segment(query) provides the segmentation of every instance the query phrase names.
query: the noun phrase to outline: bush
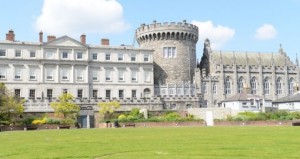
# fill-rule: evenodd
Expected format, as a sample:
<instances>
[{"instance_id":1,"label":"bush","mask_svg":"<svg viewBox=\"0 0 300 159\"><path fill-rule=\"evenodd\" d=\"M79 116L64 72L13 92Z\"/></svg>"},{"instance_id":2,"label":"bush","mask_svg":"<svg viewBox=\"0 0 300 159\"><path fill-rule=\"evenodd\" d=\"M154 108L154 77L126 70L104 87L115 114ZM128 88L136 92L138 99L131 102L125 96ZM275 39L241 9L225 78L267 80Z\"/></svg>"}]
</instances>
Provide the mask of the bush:
<instances>
[{"instance_id":1,"label":"bush","mask_svg":"<svg viewBox=\"0 0 300 159\"><path fill-rule=\"evenodd\" d=\"M0 125L9 125L11 123L8 121L0 121Z\"/></svg>"},{"instance_id":2,"label":"bush","mask_svg":"<svg viewBox=\"0 0 300 159\"><path fill-rule=\"evenodd\" d=\"M46 122L46 118L42 118L44 119L36 119L32 121L32 124L36 125L41 124L45 124Z\"/></svg>"},{"instance_id":3,"label":"bush","mask_svg":"<svg viewBox=\"0 0 300 159\"><path fill-rule=\"evenodd\" d=\"M168 121L175 121L181 118L181 116L176 112L171 112L167 114L166 113L165 119Z\"/></svg>"},{"instance_id":4,"label":"bush","mask_svg":"<svg viewBox=\"0 0 300 159\"><path fill-rule=\"evenodd\" d=\"M125 120L127 118L126 115L122 114L118 116L118 120Z\"/></svg>"},{"instance_id":5,"label":"bush","mask_svg":"<svg viewBox=\"0 0 300 159\"><path fill-rule=\"evenodd\" d=\"M25 118L20 122L24 125L31 125L35 118L33 117L26 117L28 118Z\"/></svg>"},{"instance_id":6,"label":"bush","mask_svg":"<svg viewBox=\"0 0 300 159\"><path fill-rule=\"evenodd\" d=\"M127 120L132 121L137 121L135 120L140 119L136 116L129 115L128 117L127 115Z\"/></svg>"},{"instance_id":7,"label":"bush","mask_svg":"<svg viewBox=\"0 0 300 159\"><path fill-rule=\"evenodd\" d=\"M56 119L48 118L47 117L46 124L60 124L60 119Z\"/></svg>"},{"instance_id":8,"label":"bush","mask_svg":"<svg viewBox=\"0 0 300 159\"><path fill-rule=\"evenodd\" d=\"M66 119L62 119L60 122L60 124L65 125L74 125L75 124L75 120L70 118L64 118Z\"/></svg>"}]
</instances>

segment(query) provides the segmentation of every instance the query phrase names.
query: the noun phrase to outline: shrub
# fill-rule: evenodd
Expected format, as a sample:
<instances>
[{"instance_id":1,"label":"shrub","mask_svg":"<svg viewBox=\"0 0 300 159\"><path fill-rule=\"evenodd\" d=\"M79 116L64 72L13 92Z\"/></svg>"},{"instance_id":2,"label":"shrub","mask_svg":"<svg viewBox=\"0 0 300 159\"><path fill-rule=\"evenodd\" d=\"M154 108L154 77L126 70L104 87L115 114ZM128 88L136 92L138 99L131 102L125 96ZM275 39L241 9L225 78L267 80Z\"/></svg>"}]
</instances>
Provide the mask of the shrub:
<instances>
[{"instance_id":1,"label":"shrub","mask_svg":"<svg viewBox=\"0 0 300 159\"><path fill-rule=\"evenodd\" d=\"M173 112L166 114L165 119L168 121L175 121L181 118L181 116L176 112Z\"/></svg>"},{"instance_id":2,"label":"shrub","mask_svg":"<svg viewBox=\"0 0 300 159\"><path fill-rule=\"evenodd\" d=\"M46 124L60 124L60 119L56 119L48 118L47 117Z\"/></svg>"},{"instance_id":3,"label":"shrub","mask_svg":"<svg viewBox=\"0 0 300 159\"><path fill-rule=\"evenodd\" d=\"M140 112L141 111L137 108L132 108L132 109L129 115L137 117L138 115L139 117Z\"/></svg>"},{"instance_id":4,"label":"shrub","mask_svg":"<svg viewBox=\"0 0 300 159\"><path fill-rule=\"evenodd\" d=\"M32 121L32 124L36 125L41 124L45 124L47 119L45 118L41 119L36 119Z\"/></svg>"},{"instance_id":5,"label":"shrub","mask_svg":"<svg viewBox=\"0 0 300 159\"><path fill-rule=\"evenodd\" d=\"M139 118L138 117L130 115L128 117L127 115L127 120L131 121L135 121Z\"/></svg>"},{"instance_id":6,"label":"shrub","mask_svg":"<svg viewBox=\"0 0 300 159\"><path fill-rule=\"evenodd\" d=\"M118 120L125 120L127 118L126 115L122 114L118 116Z\"/></svg>"},{"instance_id":7,"label":"shrub","mask_svg":"<svg viewBox=\"0 0 300 159\"><path fill-rule=\"evenodd\" d=\"M11 123L8 121L0 121L0 125L9 125Z\"/></svg>"},{"instance_id":8,"label":"shrub","mask_svg":"<svg viewBox=\"0 0 300 159\"><path fill-rule=\"evenodd\" d=\"M28 118L24 118L22 121L22 124L25 125L31 125L35 118L33 117L26 117Z\"/></svg>"},{"instance_id":9,"label":"shrub","mask_svg":"<svg viewBox=\"0 0 300 159\"><path fill-rule=\"evenodd\" d=\"M64 118L66 119L62 119L60 122L60 124L65 125L74 125L75 124L75 120L70 118Z\"/></svg>"}]
</instances>

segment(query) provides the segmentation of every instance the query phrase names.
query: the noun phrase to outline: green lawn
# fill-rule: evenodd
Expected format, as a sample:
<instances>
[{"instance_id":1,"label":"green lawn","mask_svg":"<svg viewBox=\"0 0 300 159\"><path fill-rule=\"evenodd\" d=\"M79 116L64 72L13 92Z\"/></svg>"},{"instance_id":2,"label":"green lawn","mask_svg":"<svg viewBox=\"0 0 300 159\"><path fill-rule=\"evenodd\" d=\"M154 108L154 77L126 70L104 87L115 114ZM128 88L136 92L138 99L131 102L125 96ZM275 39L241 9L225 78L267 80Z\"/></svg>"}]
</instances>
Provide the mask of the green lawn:
<instances>
[{"instance_id":1,"label":"green lawn","mask_svg":"<svg viewBox=\"0 0 300 159\"><path fill-rule=\"evenodd\" d=\"M21 131L9 132L0 132L0 159L11 158L21 159L32 158L75 158L120 159L197 159L250 159L300 158L300 127L279 126L269 127L263 127L242 126L238 127L176 127L154 128L138 128L84 129L62 130Z\"/></svg>"}]
</instances>

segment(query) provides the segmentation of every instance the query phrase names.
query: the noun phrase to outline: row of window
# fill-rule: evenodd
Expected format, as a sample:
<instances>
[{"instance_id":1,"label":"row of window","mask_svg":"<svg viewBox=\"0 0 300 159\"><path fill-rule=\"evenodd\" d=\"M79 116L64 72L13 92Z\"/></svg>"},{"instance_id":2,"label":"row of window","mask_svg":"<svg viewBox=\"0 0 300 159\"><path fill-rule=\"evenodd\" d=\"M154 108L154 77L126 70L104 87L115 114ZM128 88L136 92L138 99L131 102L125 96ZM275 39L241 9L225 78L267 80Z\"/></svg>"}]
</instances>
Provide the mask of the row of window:
<instances>
[{"instance_id":1,"label":"row of window","mask_svg":"<svg viewBox=\"0 0 300 159\"><path fill-rule=\"evenodd\" d=\"M66 51L62 51L64 52L61 52L61 59L69 59L70 53ZM46 54L46 59L54 59L54 55L55 53L51 51L47 51ZM83 52L77 52L76 55L76 59L78 60L82 60L83 58ZM134 62L137 61L137 54L130 54L130 61ZM124 54L122 53L118 53L118 61L124 61ZM111 59L111 54L109 53L105 53L105 59L106 61L110 61ZM15 50L15 56L16 58L21 57L21 50ZM150 61L149 56L149 54L144 54L144 62L148 62ZM30 51L30 58L35 58L36 56L36 51ZM98 60L98 53L92 53L92 59L94 60ZM6 55L6 51L4 50L0 50L0 57L5 57Z\"/></svg>"},{"instance_id":2,"label":"row of window","mask_svg":"<svg viewBox=\"0 0 300 159\"><path fill-rule=\"evenodd\" d=\"M250 81L250 87L252 95L257 93L257 82L255 77L252 77ZM269 94L270 92L270 84L269 79L270 78L266 77L263 82L263 88L264 94ZM281 93L282 95L282 80L279 76L276 80L275 87L276 85L276 94L280 95ZM231 94L231 81L230 77L227 77L225 80L225 94ZM294 78L290 78L288 82L288 92L289 94L293 94L294 90ZM238 92L241 93L244 87L243 81L244 81L243 77L240 77L238 81Z\"/></svg>"},{"instance_id":3,"label":"row of window","mask_svg":"<svg viewBox=\"0 0 300 159\"><path fill-rule=\"evenodd\" d=\"M30 89L29 92L29 98L31 98L35 99L36 97L36 90L34 89ZM46 92L46 97L49 98L53 98L53 89L47 89ZM78 89L77 92L77 98L82 98L84 97L83 90L84 89ZM105 90L105 98L110 99L111 99L111 90ZM20 98L21 96L21 89L14 89L15 95L15 96ZM92 97L94 98L98 98L98 90L94 89L93 91L92 89ZM118 97L120 98L124 98L124 90L118 90ZM137 90L131 90L131 96L132 98L136 98L137 96ZM68 89L64 89L63 88L62 93L68 93Z\"/></svg>"},{"instance_id":4,"label":"row of window","mask_svg":"<svg viewBox=\"0 0 300 159\"><path fill-rule=\"evenodd\" d=\"M263 82L263 88L264 94L268 95L270 92L270 84L269 79L270 78L266 77ZM252 77L250 81L250 87L252 95L257 93L257 82L255 77ZM279 76L276 81L276 94L280 95L280 94L284 93L282 91L282 80ZM225 80L225 94L231 94L231 81L230 77L227 77ZM290 78L288 82L288 92L289 94L293 94L294 92L294 78ZM238 85L238 93L240 93L243 91L244 87L244 81L243 77L240 77L238 80L237 87ZM214 84L213 82L212 87L213 94L216 94L217 92L217 86L215 82ZM203 93L207 93L207 84L208 83L204 82L202 87L203 91Z\"/></svg>"},{"instance_id":5,"label":"row of window","mask_svg":"<svg viewBox=\"0 0 300 159\"><path fill-rule=\"evenodd\" d=\"M47 68L45 69L46 75L46 80L50 80L48 81L54 80L54 77L56 70L55 68L51 69L52 68ZM61 80L66 81L70 80L70 69L65 69L61 68ZM83 69L77 69L76 72L76 78L74 78L78 81L83 81L85 76L85 70ZM34 68L30 68L29 71L29 80L36 80L37 78L37 70L39 69ZM17 80L22 80L22 69L17 67L14 70L14 79ZM126 70L124 69L119 69L118 72L118 81L125 81L125 76ZM113 70L108 68L105 72L105 80L108 81L112 81L112 76ZM131 70L131 81L138 81L138 70ZM97 70L92 70L92 80L95 81L99 81L99 71ZM146 81L150 82L151 80L150 71L145 70L144 73L144 81ZM6 79L6 69L1 67L0 68L0 79Z\"/></svg>"}]
</instances>

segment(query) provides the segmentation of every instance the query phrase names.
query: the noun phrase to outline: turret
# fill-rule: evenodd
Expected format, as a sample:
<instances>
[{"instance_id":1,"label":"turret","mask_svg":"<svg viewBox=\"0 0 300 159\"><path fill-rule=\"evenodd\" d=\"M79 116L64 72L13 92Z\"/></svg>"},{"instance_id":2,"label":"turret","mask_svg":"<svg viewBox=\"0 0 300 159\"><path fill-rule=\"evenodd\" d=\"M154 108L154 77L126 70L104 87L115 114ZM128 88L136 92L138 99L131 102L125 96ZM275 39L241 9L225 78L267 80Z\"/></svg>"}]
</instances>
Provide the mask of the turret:
<instances>
[{"instance_id":1,"label":"turret","mask_svg":"<svg viewBox=\"0 0 300 159\"><path fill-rule=\"evenodd\" d=\"M194 82L192 81L194 74L194 68L196 68L196 44L198 40L198 27L192 24L186 23L186 21L176 23L174 22L157 23L155 20L153 23L148 25L142 24L136 31L136 39L141 48L154 50L153 58L154 62L154 81L156 84L160 83L164 84L169 83Z\"/></svg>"}]
</instances>

